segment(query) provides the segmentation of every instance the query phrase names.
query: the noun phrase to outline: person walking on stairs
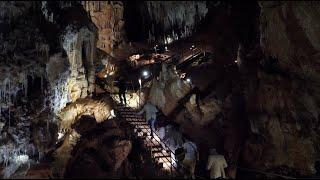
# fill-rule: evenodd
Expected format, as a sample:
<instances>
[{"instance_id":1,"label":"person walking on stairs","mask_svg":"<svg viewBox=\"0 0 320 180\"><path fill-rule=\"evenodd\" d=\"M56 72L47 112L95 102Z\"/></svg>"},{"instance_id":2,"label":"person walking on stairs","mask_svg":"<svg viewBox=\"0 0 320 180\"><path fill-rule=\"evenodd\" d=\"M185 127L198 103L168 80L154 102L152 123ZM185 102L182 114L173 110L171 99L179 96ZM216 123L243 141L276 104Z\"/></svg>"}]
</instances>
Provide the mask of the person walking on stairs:
<instances>
[{"instance_id":1,"label":"person walking on stairs","mask_svg":"<svg viewBox=\"0 0 320 180\"><path fill-rule=\"evenodd\" d=\"M226 178L225 172L224 169L227 168L227 163L223 155L218 154L214 148L212 149L210 149L210 154L208 158L207 170L210 170L210 179L225 178Z\"/></svg>"},{"instance_id":2,"label":"person walking on stairs","mask_svg":"<svg viewBox=\"0 0 320 180\"><path fill-rule=\"evenodd\" d=\"M185 172L189 175L188 179L189 178L195 179L195 172L196 162L199 161L199 152L198 152L196 144L191 141L187 139L186 139L183 145L183 148L185 152L185 156L182 162L182 165L187 172ZM184 177L187 178L187 176Z\"/></svg>"},{"instance_id":3,"label":"person walking on stairs","mask_svg":"<svg viewBox=\"0 0 320 180\"><path fill-rule=\"evenodd\" d=\"M141 115L145 112L146 114L146 120L150 127L151 131L151 136L153 139L153 132L155 129L154 125L155 123L158 110L150 101L148 101L141 110L136 114Z\"/></svg>"},{"instance_id":4,"label":"person walking on stairs","mask_svg":"<svg viewBox=\"0 0 320 180\"><path fill-rule=\"evenodd\" d=\"M126 84L125 80L123 76L122 75L119 79L117 86L118 86L119 90L119 98L122 105L123 103L123 99L124 101L124 102L125 107L127 103L126 102L126 98L125 94L127 89L126 88Z\"/></svg>"}]
</instances>

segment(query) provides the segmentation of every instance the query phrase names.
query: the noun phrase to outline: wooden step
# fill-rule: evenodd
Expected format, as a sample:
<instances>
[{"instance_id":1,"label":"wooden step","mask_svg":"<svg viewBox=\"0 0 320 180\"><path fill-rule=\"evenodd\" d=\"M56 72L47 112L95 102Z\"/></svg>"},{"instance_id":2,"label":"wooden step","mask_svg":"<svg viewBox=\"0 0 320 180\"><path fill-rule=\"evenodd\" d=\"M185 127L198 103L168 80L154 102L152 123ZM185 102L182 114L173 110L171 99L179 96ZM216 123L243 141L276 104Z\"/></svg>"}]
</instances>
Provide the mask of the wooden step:
<instances>
[{"instance_id":1,"label":"wooden step","mask_svg":"<svg viewBox=\"0 0 320 180\"><path fill-rule=\"evenodd\" d=\"M149 125L136 125L137 129L146 129L150 130L150 134L151 133L151 129L150 129Z\"/></svg>"},{"instance_id":2,"label":"wooden step","mask_svg":"<svg viewBox=\"0 0 320 180\"><path fill-rule=\"evenodd\" d=\"M131 118L126 118L127 121L142 121L146 122L144 118L133 118L129 117Z\"/></svg>"},{"instance_id":3,"label":"wooden step","mask_svg":"<svg viewBox=\"0 0 320 180\"><path fill-rule=\"evenodd\" d=\"M144 117L133 115L131 115L123 114L122 117L131 118L143 119L142 118L144 119Z\"/></svg>"},{"instance_id":4,"label":"wooden step","mask_svg":"<svg viewBox=\"0 0 320 180\"><path fill-rule=\"evenodd\" d=\"M124 111L117 111L121 114L126 115L131 115L142 116L137 114L138 112Z\"/></svg>"},{"instance_id":5,"label":"wooden step","mask_svg":"<svg viewBox=\"0 0 320 180\"><path fill-rule=\"evenodd\" d=\"M162 153L163 151L163 149L161 148L158 149L156 148L152 149L151 148L152 153Z\"/></svg>"},{"instance_id":6,"label":"wooden step","mask_svg":"<svg viewBox=\"0 0 320 180\"><path fill-rule=\"evenodd\" d=\"M136 128L138 133L139 132L140 132L148 134L150 132L146 129L142 129L144 128L140 129L142 128ZM146 136L147 136L147 135L146 134Z\"/></svg>"},{"instance_id":7,"label":"wooden step","mask_svg":"<svg viewBox=\"0 0 320 180\"><path fill-rule=\"evenodd\" d=\"M171 158L158 158L160 159L156 158L156 162L161 163L171 163Z\"/></svg>"},{"instance_id":8,"label":"wooden step","mask_svg":"<svg viewBox=\"0 0 320 180\"><path fill-rule=\"evenodd\" d=\"M154 145L156 146L152 146L148 147L152 150L153 149L162 149L162 146L160 145Z\"/></svg>"},{"instance_id":9,"label":"wooden step","mask_svg":"<svg viewBox=\"0 0 320 180\"><path fill-rule=\"evenodd\" d=\"M174 171L174 167L170 167L172 166L171 163L172 162L166 162L162 163L163 166L162 167L167 170L171 170Z\"/></svg>"},{"instance_id":10,"label":"wooden step","mask_svg":"<svg viewBox=\"0 0 320 180\"><path fill-rule=\"evenodd\" d=\"M137 114L139 111L132 110L126 109L118 109L117 108L118 112L125 113L133 113Z\"/></svg>"},{"instance_id":11,"label":"wooden step","mask_svg":"<svg viewBox=\"0 0 320 180\"><path fill-rule=\"evenodd\" d=\"M163 147L161 146L157 147L152 147L151 150L153 152L160 152L164 149L161 148Z\"/></svg>"},{"instance_id":12,"label":"wooden step","mask_svg":"<svg viewBox=\"0 0 320 180\"><path fill-rule=\"evenodd\" d=\"M171 163L171 156L154 156L152 157L156 159L167 158L169 160L170 160Z\"/></svg>"},{"instance_id":13,"label":"wooden step","mask_svg":"<svg viewBox=\"0 0 320 180\"><path fill-rule=\"evenodd\" d=\"M126 119L130 119L128 120L126 121L145 121L146 122L145 118L133 117L122 116L122 118Z\"/></svg>"},{"instance_id":14,"label":"wooden step","mask_svg":"<svg viewBox=\"0 0 320 180\"><path fill-rule=\"evenodd\" d=\"M131 121L130 124L135 125L148 125L148 123L140 121Z\"/></svg>"},{"instance_id":15,"label":"wooden step","mask_svg":"<svg viewBox=\"0 0 320 180\"><path fill-rule=\"evenodd\" d=\"M152 152L154 158L155 157L170 157L171 159L171 155L167 153L159 152L156 153Z\"/></svg>"},{"instance_id":16,"label":"wooden step","mask_svg":"<svg viewBox=\"0 0 320 180\"><path fill-rule=\"evenodd\" d=\"M145 122L147 121L143 118L131 117L129 117L124 118L128 121L145 121Z\"/></svg>"},{"instance_id":17,"label":"wooden step","mask_svg":"<svg viewBox=\"0 0 320 180\"><path fill-rule=\"evenodd\" d=\"M159 143L146 142L144 143L147 147L151 147L158 146L161 145Z\"/></svg>"},{"instance_id":18,"label":"wooden step","mask_svg":"<svg viewBox=\"0 0 320 180\"><path fill-rule=\"evenodd\" d=\"M143 122L130 122L128 123L135 127L135 129L139 129L141 125L142 126L149 126L147 123Z\"/></svg>"},{"instance_id":19,"label":"wooden step","mask_svg":"<svg viewBox=\"0 0 320 180\"><path fill-rule=\"evenodd\" d=\"M136 123L143 123L148 124L146 121L142 120L126 120L127 122L135 124Z\"/></svg>"}]
</instances>

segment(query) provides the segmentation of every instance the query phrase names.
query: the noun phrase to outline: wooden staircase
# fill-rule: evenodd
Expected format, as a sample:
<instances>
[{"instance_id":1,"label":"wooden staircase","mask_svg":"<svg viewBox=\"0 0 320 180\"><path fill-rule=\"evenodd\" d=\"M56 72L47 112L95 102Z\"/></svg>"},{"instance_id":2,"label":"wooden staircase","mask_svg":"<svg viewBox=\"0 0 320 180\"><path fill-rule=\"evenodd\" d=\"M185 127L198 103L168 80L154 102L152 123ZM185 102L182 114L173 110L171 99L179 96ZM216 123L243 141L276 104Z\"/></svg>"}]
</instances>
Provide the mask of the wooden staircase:
<instances>
[{"instance_id":1,"label":"wooden staircase","mask_svg":"<svg viewBox=\"0 0 320 180\"><path fill-rule=\"evenodd\" d=\"M138 111L130 107L126 107L120 104L117 104L116 107L118 115L120 115L126 121L135 128L133 128L133 129L135 136L142 140L145 148L149 151L150 151L150 155L153 160L153 162L157 164L157 166L161 168L161 172L162 171L167 174L171 177L177 177L178 173L174 166L172 166L173 161L174 161L171 157L171 151L165 146L166 145L161 143L159 136L154 132L153 133L154 138L150 137L151 131L151 130L144 117L136 114Z\"/></svg>"}]
</instances>

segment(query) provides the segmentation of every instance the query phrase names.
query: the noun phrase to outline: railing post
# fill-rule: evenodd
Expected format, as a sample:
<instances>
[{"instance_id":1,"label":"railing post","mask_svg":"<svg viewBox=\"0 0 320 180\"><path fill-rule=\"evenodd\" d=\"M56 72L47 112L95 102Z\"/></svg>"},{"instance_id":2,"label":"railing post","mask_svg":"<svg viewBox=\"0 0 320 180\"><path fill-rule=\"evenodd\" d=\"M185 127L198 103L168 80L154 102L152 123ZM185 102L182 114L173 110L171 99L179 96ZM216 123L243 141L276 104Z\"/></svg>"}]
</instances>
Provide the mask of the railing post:
<instances>
[{"instance_id":1,"label":"railing post","mask_svg":"<svg viewBox=\"0 0 320 180\"><path fill-rule=\"evenodd\" d=\"M173 177L172 168L172 162L171 153L170 151L170 155L171 163L170 161L171 164L170 169L171 173L171 177Z\"/></svg>"}]
</instances>

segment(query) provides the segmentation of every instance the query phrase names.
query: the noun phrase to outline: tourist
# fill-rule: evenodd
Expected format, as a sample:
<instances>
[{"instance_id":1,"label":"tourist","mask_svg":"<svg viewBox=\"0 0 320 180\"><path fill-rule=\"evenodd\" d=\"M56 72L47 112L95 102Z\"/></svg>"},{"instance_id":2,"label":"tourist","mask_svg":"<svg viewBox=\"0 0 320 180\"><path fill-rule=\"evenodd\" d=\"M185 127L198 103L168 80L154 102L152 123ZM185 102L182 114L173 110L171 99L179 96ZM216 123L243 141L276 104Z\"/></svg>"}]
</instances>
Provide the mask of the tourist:
<instances>
[{"instance_id":1,"label":"tourist","mask_svg":"<svg viewBox=\"0 0 320 180\"><path fill-rule=\"evenodd\" d=\"M184 177L186 178L190 178L190 175L192 179L195 179L195 173L194 175L196 164L196 163L199 159L199 152L198 152L196 144L187 139L188 140L184 140L183 148L185 152L185 156L182 162L183 169L184 168L187 172L186 171L187 175ZM189 175L189 177L186 176Z\"/></svg>"},{"instance_id":2,"label":"tourist","mask_svg":"<svg viewBox=\"0 0 320 180\"><path fill-rule=\"evenodd\" d=\"M150 127L151 131L151 136L153 139L153 131L155 130L154 125L155 123L158 110L150 101L148 101L141 110L142 111L138 112L138 115L142 115L145 111L146 115L146 120Z\"/></svg>"},{"instance_id":3,"label":"tourist","mask_svg":"<svg viewBox=\"0 0 320 180\"><path fill-rule=\"evenodd\" d=\"M225 159L223 155L219 155L216 151L215 149L211 149L210 152L210 154L208 158L207 170L210 170L210 179L222 178L226 178L224 168L228 167Z\"/></svg>"},{"instance_id":4,"label":"tourist","mask_svg":"<svg viewBox=\"0 0 320 180\"><path fill-rule=\"evenodd\" d=\"M126 84L125 80L123 76L122 75L119 79L117 86L118 86L119 90L119 98L122 105L123 103L123 99L124 101L124 105L128 104L126 102L126 95L125 97L126 89Z\"/></svg>"}]
</instances>

